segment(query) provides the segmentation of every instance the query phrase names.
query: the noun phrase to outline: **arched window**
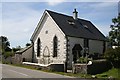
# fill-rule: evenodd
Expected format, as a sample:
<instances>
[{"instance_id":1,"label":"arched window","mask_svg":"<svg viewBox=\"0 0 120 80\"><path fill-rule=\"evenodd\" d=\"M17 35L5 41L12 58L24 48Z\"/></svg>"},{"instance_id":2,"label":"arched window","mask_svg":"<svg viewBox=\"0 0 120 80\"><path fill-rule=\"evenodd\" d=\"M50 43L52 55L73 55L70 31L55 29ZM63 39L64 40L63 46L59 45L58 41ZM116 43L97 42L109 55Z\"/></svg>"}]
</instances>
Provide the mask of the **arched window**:
<instances>
[{"instance_id":1,"label":"arched window","mask_svg":"<svg viewBox=\"0 0 120 80\"><path fill-rule=\"evenodd\" d=\"M38 38L37 43L37 57L41 56L40 55L40 50L41 46L39 45L41 45L40 38Z\"/></svg>"},{"instance_id":2,"label":"arched window","mask_svg":"<svg viewBox=\"0 0 120 80\"><path fill-rule=\"evenodd\" d=\"M57 57L57 53L58 45L57 47L58 43L58 40L56 36L53 38L53 57Z\"/></svg>"}]
</instances>

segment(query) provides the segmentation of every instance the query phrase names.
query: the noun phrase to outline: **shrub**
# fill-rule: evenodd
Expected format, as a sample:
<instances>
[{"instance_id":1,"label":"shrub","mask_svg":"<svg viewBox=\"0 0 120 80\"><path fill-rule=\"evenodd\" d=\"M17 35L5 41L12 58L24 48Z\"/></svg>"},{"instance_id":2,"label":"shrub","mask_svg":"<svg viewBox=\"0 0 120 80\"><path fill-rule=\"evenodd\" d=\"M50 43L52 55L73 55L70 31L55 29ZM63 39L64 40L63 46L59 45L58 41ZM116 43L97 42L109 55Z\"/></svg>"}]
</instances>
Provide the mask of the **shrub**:
<instances>
[{"instance_id":1,"label":"shrub","mask_svg":"<svg viewBox=\"0 0 120 80\"><path fill-rule=\"evenodd\" d=\"M116 60L120 61L120 47L116 47L118 48L115 48L116 58Z\"/></svg>"},{"instance_id":2,"label":"shrub","mask_svg":"<svg viewBox=\"0 0 120 80\"><path fill-rule=\"evenodd\" d=\"M110 61L114 68L114 63L116 63L116 64L120 62L120 47L113 49L112 48L105 51L104 56L107 60ZM117 63L116 62L117 62Z\"/></svg>"},{"instance_id":3,"label":"shrub","mask_svg":"<svg viewBox=\"0 0 120 80\"><path fill-rule=\"evenodd\" d=\"M91 58L81 57L80 56L78 63L86 63L86 60L87 62L93 60Z\"/></svg>"},{"instance_id":4,"label":"shrub","mask_svg":"<svg viewBox=\"0 0 120 80\"><path fill-rule=\"evenodd\" d=\"M12 52L5 52L4 55L5 58L7 58L14 55Z\"/></svg>"},{"instance_id":5,"label":"shrub","mask_svg":"<svg viewBox=\"0 0 120 80\"><path fill-rule=\"evenodd\" d=\"M92 61L92 65L88 65L87 70L89 75L90 74L97 74L102 73L106 71L107 71L112 68L112 66L110 62L102 59L103 60L99 59L101 60L94 60Z\"/></svg>"},{"instance_id":6,"label":"shrub","mask_svg":"<svg viewBox=\"0 0 120 80\"><path fill-rule=\"evenodd\" d=\"M105 54L105 58L110 61L112 61L116 58L116 54L115 49L111 49L113 48L106 50L107 51L103 54Z\"/></svg>"}]
</instances>

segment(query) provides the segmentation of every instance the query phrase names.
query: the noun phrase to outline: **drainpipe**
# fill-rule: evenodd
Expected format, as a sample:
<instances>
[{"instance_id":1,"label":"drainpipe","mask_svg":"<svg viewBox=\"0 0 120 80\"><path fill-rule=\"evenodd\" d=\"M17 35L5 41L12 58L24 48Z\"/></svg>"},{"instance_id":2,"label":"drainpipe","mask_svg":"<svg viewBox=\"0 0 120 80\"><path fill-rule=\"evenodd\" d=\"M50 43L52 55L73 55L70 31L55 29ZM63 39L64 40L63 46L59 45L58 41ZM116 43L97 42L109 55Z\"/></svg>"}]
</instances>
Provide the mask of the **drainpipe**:
<instances>
[{"instance_id":1,"label":"drainpipe","mask_svg":"<svg viewBox=\"0 0 120 80\"><path fill-rule=\"evenodd\" d=\"M31 40L32 46L32 64L34 61L34 44L33 40Z\"/></svg>"}]
</instances>

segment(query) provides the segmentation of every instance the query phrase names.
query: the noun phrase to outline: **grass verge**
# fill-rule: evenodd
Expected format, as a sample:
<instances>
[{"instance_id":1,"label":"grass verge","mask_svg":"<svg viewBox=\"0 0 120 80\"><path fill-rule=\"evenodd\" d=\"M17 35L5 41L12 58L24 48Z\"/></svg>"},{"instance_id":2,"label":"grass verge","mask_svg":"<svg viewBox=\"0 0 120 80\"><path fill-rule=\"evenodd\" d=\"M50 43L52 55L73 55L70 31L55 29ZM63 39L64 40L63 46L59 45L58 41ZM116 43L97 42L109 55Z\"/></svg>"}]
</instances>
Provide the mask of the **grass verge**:
<instances>
[{"instance_id":1,"label":"grass verge","mask_svg":"<svg viewBox=\"0 0 120 80\"><path fill-rule=\"evenodd\" d=\"M19 67L28 68L29 69L42 71L46 72L59 74L73 77L82 78L92 78L93 75L92 75L88 74L82 74L78 73L76 74L70 73L58 72L47 70L42 70L35 66L24 65L20 64L7 64L10 65ZM97 79L98 78L116 78L120 79L119 73L120 71L120 69L116 68L113 68L108 71L100 74L98 74L94 75Z\"/></svg>"},{"instance_id":2,"label":"grass verge","mask_svg":"<svg viewBox=\"0 0 120 80\"><path fill-rule=\"evenodd\" d=\"M109 77L114 78L119 78L120 80L120 74L119 73L120 69L118 68L113 68L108 71L100 74L96 74L97 77L102 78L109 78L107 77L111 78Z\"/></svg>"}]
</instances>

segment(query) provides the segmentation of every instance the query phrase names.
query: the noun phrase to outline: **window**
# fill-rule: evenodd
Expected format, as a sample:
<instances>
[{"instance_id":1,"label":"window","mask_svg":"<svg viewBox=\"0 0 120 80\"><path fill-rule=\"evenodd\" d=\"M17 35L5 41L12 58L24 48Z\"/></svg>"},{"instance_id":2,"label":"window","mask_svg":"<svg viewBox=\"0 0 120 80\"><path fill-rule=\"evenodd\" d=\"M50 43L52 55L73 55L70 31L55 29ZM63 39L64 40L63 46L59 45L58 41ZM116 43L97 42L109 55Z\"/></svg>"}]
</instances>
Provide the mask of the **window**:
<instances>
[{"instance_id":1,"label":"window","mask_svg":"<svg viewBox=\"0 0 120 80\"><path fill-rule=\"evenodd\" d=\"M88 48L89 46L89 40L88 39L84 39L84 47Z\"/></svg>"},{"instance_id":2,"label":"window","mask_svg":"<svg viewBox=\"0 0 120 80\"><path fill-rule=\"evenodd\" d=\"M83 26L88 29L88 26L86 25Z\"/></svg>"},{"instance_id":3,"label":"window","mask_svg":"<svg viewBox=\"0 0 120 80\"><path fill-rule=\"evenodd\" d=\"M40 46L41 48L40 44L41 46L40 38L38 38L37 43L37 57L41 56L40 55Z\"/></svg>"},{"instance_id":4,"label":"window","mask_svg":"<svg viewBox=\"0 0 120 80\"><path fill-rule=\"evenodd\" d=\"M48 34L48 30L47 31L46 29L45 34Z\"/></svg>"},{"instance_id":5,"label":"window","mask_svg":"<svg viewBox=\"0 0 120 80\"><path fill-rule=\"evenodd\" d=\"M58 40L56 36L53 38L53 57L57 57L57 53L58 45L57 47L58 43Z\"/></svg>"}]
</instances>

